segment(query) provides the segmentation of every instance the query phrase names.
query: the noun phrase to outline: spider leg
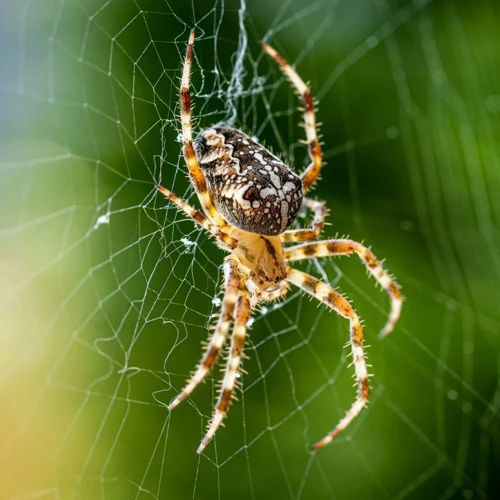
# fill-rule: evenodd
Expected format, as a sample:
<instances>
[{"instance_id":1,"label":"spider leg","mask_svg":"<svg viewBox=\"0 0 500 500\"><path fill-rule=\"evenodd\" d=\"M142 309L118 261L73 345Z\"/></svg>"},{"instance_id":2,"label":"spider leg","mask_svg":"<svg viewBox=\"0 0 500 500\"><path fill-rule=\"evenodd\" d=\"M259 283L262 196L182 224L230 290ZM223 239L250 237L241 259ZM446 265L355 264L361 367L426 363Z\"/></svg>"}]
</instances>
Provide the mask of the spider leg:
<instances>
[{"instance_id":1,"label":"spider leg","mask_svg":"<svg viewBox=\"0 0 500 500\"><path fill-rule=\"evenodd\" d=\"M300 95L303 104L304 112L304 124L306 132L309 155L311 159L311 163L301 175L303 186L303 191L306 192L314 183L318 179L322 165L322 156L321 147L318 140L314 106L312 95L309 88L299 76L295 70L271 47L266 43L261 43L263 48L280 66L282 70L292 84L297 90Z\"/></svg>"},{"instance_id":2,"label":"spider leg","mask_svg":"<svg viewBox=\"0 0 500 500\"><path fill-rule=\"evenodd\" d=\"M260 291L257 296L258 302L262 301L267 302L273 301L282 297L287 293L290 287L287 281L282 281L277 289L272 291Z\"/></svg>"},{"instance_id":3,"label":"spider leg","mask_svg":"<svg viewBox=\"0 0 500 500\"><path fill-rule=\"evenodd\" d=\"M305 229L291 230L286 231L280 235L282 242L295 242L313 240L318 236L324 227L325 209L325 202L313 200L308 198L303 198L303 205L314 212L314 219L312 228Z\"/></svg>"},{"instance_id":4,"label":"spider leg","mask_svg":"<svg viewBox=\"0 0 500 500\"><path fill-rule=\"evenodd\" d=\"M391 303L391 309L388 320L380 333L380 337L385 337L393 330L401 312L403 298L400 290L398 286L369 249L359 243L352 240L344 239L336 239L317 242L306 243L286 249L285 256L285 261L293 261L317 257L323 257L339 255L347 255L356 253L365 264L369 271L386 291L390 297Z\"/></svg>"},{"instance_id":5,"label":"spider leg","mask_svg":"<svg viewBox=\"0 0 500 500\"><path fill-rule=\"evenodd\" d=\"M243 349L245 341L248 321L250 317L250 297L246 285L245 279L240 282L240 290L236 305L234 327L231 339L231 344L221 388L218 400L215 407L213 416L206 434L198 448L197 453L201 453L214 436L228 410L236 382L236 379L240 364Z\"/></svg>"},{"instance_id":6,"label":"spider leg","mask_svg":"<svg viewBox=\"0 0 500 500\"><path fill-rule=\"evenodd\" d=\"M170 404L168 408L172 410L189 395L190 395L199 383L201 383L214 364L219 354L228 332L233 316L240 283L237 262L228 256L224 265L224 272L225 278L224 287L225 291L221 307L221 314L217 324L215 330L210 339L203 356L196 370L182 391Z\"/></svg>"},{"instance_id":7,"label":"spider leg","mask_svg":"<svg viewBox=\"0 0 500 500\"><path fill-rule=\"evenodd\" d=\"M299 287L309 294L325 304L339 314L350 321L350 340L356 379L358 388L356 401L353 404L346 415L328 435L314 445L314 449L318 449L328 443L345 428L358 415L365 405L368 399L369 393L369 386L367 368L363 347L363 336L361 323L356 313L348 301L337 292L329 286L321 281L307 274L297 270L289 268L287 276L287 280Z\"/></svg>"},{"instance_id":8,"label":"spider leg","mask_svg":"<svg viewBox=\"0 0 500 500\"><path fill-rule=\"evenodd\" d=\"M190 82L191 64L194 45L195 31L191 30L183 68L181 83L180 98L181 121L182 125L183 151L184 156L189 172L190 177L204 211L213 222L220 226L224 226L227 224L217 211L210 198L208 191L205 177L203 172L199 165L193 145L192 140L191 97L189 88Z\"/></svg>"},{"instance_id":9,"label":"spider leg","mask_svg":"<svg viewBox=\"0 0 500 500\"><path fill-rule=\"evenodd\" d=\"M171 200L182 211L196 222L202 227L220 240L227 248L232 249L236 248L237 244L237 240L220 230L218 226L212 222L199 211L195 209L167 189L162 186L158 185L157 188L163 195Z\"/></svg>"}]
</instances>

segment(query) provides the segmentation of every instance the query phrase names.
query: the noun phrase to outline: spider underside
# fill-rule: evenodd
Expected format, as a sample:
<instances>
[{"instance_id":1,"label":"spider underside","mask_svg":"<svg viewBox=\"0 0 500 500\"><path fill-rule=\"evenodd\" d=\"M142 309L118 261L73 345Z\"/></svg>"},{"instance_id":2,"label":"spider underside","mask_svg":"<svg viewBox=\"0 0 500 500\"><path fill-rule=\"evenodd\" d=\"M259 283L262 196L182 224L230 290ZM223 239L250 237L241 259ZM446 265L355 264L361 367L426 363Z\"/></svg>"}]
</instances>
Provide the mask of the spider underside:
<instances>
[{"instance_id":1,"label":"spider underside","mask_svg":"<svg viewBox=\"0 0 500 500\"><path fill-rule=\"evenodd\" d=\"M251 311L260 303L274 300L286 294L290 282L350 321L350 342L357 385L357 398L346 415L331 432L313 446L317 449L328 443L356 417L368 401L369 385L363 343L362 327L358 316L348 300L324 282L289 266L288 262L316 257L357 254L370 272L387 292L391 300L391 312L380 336L386 336L393 330L401 311L402 297L398 286L369 249L357 242L347 239L315 240L324 227L325 203L303 196L318 179L322 165L322 154L318 139L313 100L309 89L291 66L270 46L263 42L262 47L277 63L301 97L304 111L304 123L311 163L299 177L267 149L239 130L229 127L214 127L203 131L193 144L191 119L190 74L195 31L190 36L183 68L180 94L183 152L191 180L204 212L196 210L163 186L157 188L185 213L216 238L218 245L229 253L224 262L224 292L219 319L198 366L184 388L169 405L170 411L190 394L212 368L228 335L232 324L231 343L220 391L208 429L198 449L200 454L214 436L228 410L235 387ZM303 205L314 212L312 228L288 230ZM290 247L284 247L283 243L300 243Z\"/></svg>"}]
</instances>

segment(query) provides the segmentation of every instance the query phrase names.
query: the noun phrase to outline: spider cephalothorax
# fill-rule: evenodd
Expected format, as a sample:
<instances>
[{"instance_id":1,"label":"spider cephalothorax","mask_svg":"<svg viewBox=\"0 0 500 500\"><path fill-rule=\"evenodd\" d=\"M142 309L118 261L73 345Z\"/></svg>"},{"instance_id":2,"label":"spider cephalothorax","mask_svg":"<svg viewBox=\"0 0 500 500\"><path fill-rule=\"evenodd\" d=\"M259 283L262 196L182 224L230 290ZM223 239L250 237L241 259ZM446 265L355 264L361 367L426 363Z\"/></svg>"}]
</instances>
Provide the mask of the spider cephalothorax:
<instances>
[{"instance_id":1,"label":"spider cephalothorax","mask_svg":"<svg viewBox=\"0 0 500 500\"><path fill-rule=\"evenodd\" d=\"M275 288L272 286L281 282L286 279L287 267L285 262L281 240L276 236L266 236L258 235L237 229L230 232L232 237L236 238L237 244L233 251L238 260L249 269L249 277L258 288L264 290L269 290Z\"/></svg>"},{"instance_id":2,"label":"spider cephalothorax","mask_svg":"<svg viewBox=\"0 0 500 500\"><path fill-rule=\"evenodd\" d=\"M285 231L296 218L302 203L302 180L281 161L264 147L242 132L233 128L225 127L215 127L202 132L195 144L195 149L200 165L206 177L208 190L214 205L227 222L243 230L263 235L277 235Z\"/></svg>"},{"instance_id":3,"label":"spider cephalothorax","mask_svg":"<svg viewBox=\"0 0 500 500\"><path fill-rule=\"evenodd\" d=\"M327 284L288 265L292 261L320 257L357 254L391 299L391 313L380 335L385 336L392 331L400 314L402 298L399 288L370 250L359 243L346 239L314 241L324 227L325 204L303 196L318 179L322 164L321 148L318 141L313 100L309 89L292 67L267 44L263 44L264 50L276 60L301 97L304 110L304 122L311 163L299 177L265 148L240 130L228 127L214 127L203 131L193 146L191 123L190 70L195 34L192 30L183 69L180 97L183 151L190 177L203 209L203 213L193 208L166 188L158 186L159 190L204 229L216 237L220 247L229 252L224 264L224 292L219 319L198 367L184 388L168 406L173 409L194 390L212 368L233 325L230 349L217 403L206 434L197 450L200 454L214 436L228 410L239 370L251 310L258 304L284 296L292 283L348 320L351 351L357 384L357 397L346 415L333 430L314 446L319 448L329 442L356 417L366 404L369 394L368 374L363 345L363 333L360 320L349 301ZM312 228L288 230L302 206L314 212L314 220ZM303 242L298 245L284 248L284 243Z\"/></svg>"}]
</instances>

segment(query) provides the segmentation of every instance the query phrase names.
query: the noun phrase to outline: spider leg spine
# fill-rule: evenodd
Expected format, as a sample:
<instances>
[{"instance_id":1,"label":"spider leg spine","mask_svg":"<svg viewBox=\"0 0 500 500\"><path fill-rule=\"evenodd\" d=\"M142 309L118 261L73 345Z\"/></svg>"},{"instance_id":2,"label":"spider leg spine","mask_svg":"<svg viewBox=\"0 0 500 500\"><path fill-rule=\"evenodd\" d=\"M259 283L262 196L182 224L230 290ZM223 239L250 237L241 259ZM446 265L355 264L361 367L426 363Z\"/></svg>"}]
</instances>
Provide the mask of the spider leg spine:
<instances>
[{"instance_id":1,"label":"spider leg spine","mask_svg":"<svg viewBox=\"0 0 500 500\"><path fill-rule=\"evenodd\" d=\"M399 287L383 267L369 248L355 241L341 238L343 239L326 240L319 242L313 242L305 243L286 249L284 258L288 261L292 261L316 257L324 257L340 255L348 255L357 254L364 263L371 274L388 294L391 301L391 308L387 322L380 333L380 337L385 337L394 329L401 312L403 298Z\"/></svg>"},{"instance_id":2,"label":"spider leg spine","mask_svg":"<svg viewBox=\"0 0 500 500\"><path fill-rule=\"evenodd\" d=\"M226 247L224 250L237 248L237 240L233 238L221 230L217 225L213 223L204 215L199 211L195 209L181 199L169 190L160 185L157 185L157 189L166 197L172 201L177 206L179 210L183 212L211 234L214 236Z\"/></svg>"},{"instance_id":3,"label":"spider leg spine","mask_svg":"<svg viewBox=\"0 0 500 500\"><path fill-rule=\"evenodd\" d=\"M350 322L350 343L353 359L358 390L356 399L344 418L339 422L333 431L332 431L320 441L313 446L316 450L328 443L346 427L359 413L365 405L369 395L369 388L368 373L364 355L362 326L356 313L348 301L331 287L318 279L295 269L289 267L287 277L288 280L321 302L328 306Z\"/></svg>"},{"instance_id":4,"label":"spider leg spine","mask_svg":"<svg viewBox=\"0 0 500 500\"><path fill-rule=\"evenodd\" d=\"M303 191L307 192L317 180L322 166L322 156L321 147L318 141L316 126L314 102L309 87L300 77L294 68L287 63L284 58L277 53L278 52L266 43L260 42L263 48L279 65L281 69L291 83L299 93L302 101L302 105L304 109L303 113L311 163L301 175L303 183Z\"/></svg>"},{"instance_id":5,"label":"spider leg spine","mask_svg":"<svg viewBox=\"0 0 500 500\"><path fill-rule=\"evenodd\" d=\"M192 182L204 211L211 220L220 226L224 226L225 222L214 206L209 195L204 174L198 163L197 157L192 142L192 105L190 92L189 88L190 84L191 64L194 47L195 30L191 30L184 62L181 80L180 103L183 149L184 158L188 168L190 178Z\"/></svg>"},{"instance_id":6,"label":"spider leg spine","mask_svg":"<svg viewBox=\"0 0 500 500\"><path fill-rule=\"evenodd\" d=\"M250 316L250 294L246 286L246 281L240 281L240 289L234 314L234 323L230 351L227 361L221 389L219 395L215 408L212 420L204 437L197 451L199 455L204 449L214 436L229 408L232 396L237 380L236 376L241 362L242 353L246 337L246 325Z\"/></svg>"},{"instance_id":7,"label":"spider leg spine","mask_svg":"<svg viewBox=\"0 0 500 500\"><path fill-rule=\"evenodd\" d=\"M304 198L303 202L303 206L313 211L314 215L313 223L311 228L284 231L281 236L282 242L296 242L312 240L316 238L321 232L324 226L324 220L327 214L325 206L325 202L308 198Z\"/></svg>"},{"instance_id":8,"label":"spider leg spine","mask_svg":"<svg viewBox=\"0 0 500 500\"><path fill-rule=\"evenodd\" d=\"M172 410L188 396L189 396L200 382L203 381L207 374L213 366L221 350L228 333L233 316L238 294L240 283L239 274L237 270L237 262L231 258L227 258L224 267L226 289L221 306L222 313L217 324L217 328L212 335L204 354L197 368L182 391L169 405L169 409Z\"/></svg>"},{"instance_id":9,"label":"spider leg spine","mask_svg":"<svg viewBox=\"0 0 500 500\"><path fill-rule=\"evenodd\" d=\"M260 292L259 297L259 301L270 302L275 300L284 298L284 295L289 291L290 285L285 281L280 283L280 287L276 290L270 292L266 291Z\"/></svg>"}]
</instances>

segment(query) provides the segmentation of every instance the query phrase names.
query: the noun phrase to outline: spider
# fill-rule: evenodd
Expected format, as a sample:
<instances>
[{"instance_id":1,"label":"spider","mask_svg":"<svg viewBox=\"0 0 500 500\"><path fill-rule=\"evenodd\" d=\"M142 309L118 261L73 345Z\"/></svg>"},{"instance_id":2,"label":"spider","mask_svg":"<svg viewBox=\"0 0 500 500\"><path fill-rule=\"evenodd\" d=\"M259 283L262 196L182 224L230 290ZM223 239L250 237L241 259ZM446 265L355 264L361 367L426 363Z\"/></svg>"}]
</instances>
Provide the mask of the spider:
<instances>
[{"instance_id":1,"label":"spider","mask_svg":"<svg viewBox=\"0 0 500 500\"><path fill-rule=\"evenodd\" d=\"M382 338L392 331L400 315L402 300L400 289L371 251L360 243L347 239L315 240L323 229L326 203L304 197L318 179L322 165L322 153L318 140L314 105L310 90L292 67L269 44L261 43L262 47L278 64L300 96L303 104L304 122L311 163L299 177L273 154L245 133L232 127L216 126L203 130L194 143L192 135L190 76L195 34L194 29L190 35L183 67L180 93L183 151L190 177L204 212L195 209L164 187L158 186L159 191L217 240L218 246L229 253L224 262L224 291L219 318L199 364L184 388L168 406L171 411L187 397L211 370L229 333L232 322L231 343L221 386L212 419L197 451L201 453L214 436L227 413L237 381L251 310L261 303L283 297L291 283L350 321L349 335L357 388L356 400L334 429L313 446L318 449L331 441L358 415L367 402L369 394L368 372L363 347L363 335L360 319L348 300L327 284L314 277L288 266L289 262L318 257L357 254L377 281L387 292L391 301L391 311L387 322L381 333ZM314 221L310 229L289 229L302 206L314 212ZM300 243L293 246L284 247L284 243Z\"/></svg>"}]
</instances>

